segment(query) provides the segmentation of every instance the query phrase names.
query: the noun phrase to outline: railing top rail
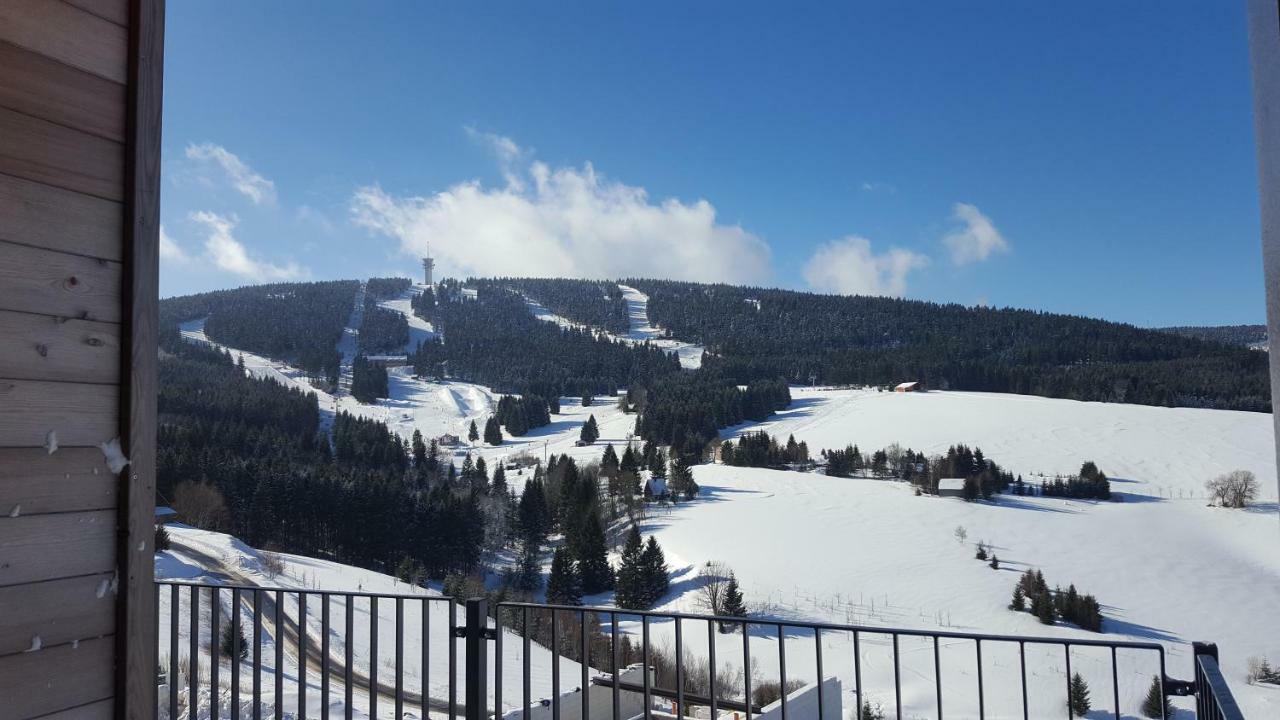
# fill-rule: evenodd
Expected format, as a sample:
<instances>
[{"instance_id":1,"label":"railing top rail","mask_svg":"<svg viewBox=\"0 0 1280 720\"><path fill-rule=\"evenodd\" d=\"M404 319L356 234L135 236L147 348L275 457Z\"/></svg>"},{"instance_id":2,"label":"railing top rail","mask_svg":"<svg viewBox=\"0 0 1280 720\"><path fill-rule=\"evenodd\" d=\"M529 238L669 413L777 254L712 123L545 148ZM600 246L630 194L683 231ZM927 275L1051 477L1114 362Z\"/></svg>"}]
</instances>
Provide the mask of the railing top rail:
<instances>
[{"instance_id":1,"label":"railing top rail","mask_svg":"<svg viewBox=\"0 0 1280 720\"><path fill-rule=\"evenodd\" d=\"M546 611L551 610L652 618L662 620L712 621L717 622L815 630L965 640L1098 647L1154 651L1164 653L1164 646L1153 642L1110 640L1096 640L1080 638L989 634L835 623L824 623L770 618L723 616L678 612L635 610L609 607L561 605L512 601L495 602L497 608L526 608Z\"/></svg>"},{"instance_id":2,"label":"railing top rail","mask_svg":"<svg viewBox=\"0 0 1280 720\"><path fill-rule=\"evenodd\" d=\"M1206 709L1214 713L1208 716L1225 720L1244 720L1244 716L1237 703L1224 676L1221 672L1216 656L1208 652L1197 652L1195 656L1197 667L1196 671L1199 683L1205 686L1201 691L1198 687L1199 702L1209 705Z\"/></svg>"},{"instance_id":3,"label":"railing top rail","mask_svg":"<svg viewBox=\"0 0 1280 720\"><path fill-rule=\"evenodd\" d=\"M293 588L225 583L220 583L167 579L156 579L154 584L159 585L227 589L237 589L242 591L275 592L316 595L361 597L366 598L442 601L458 601L453 596L362 591L326 590L303 588Z\"/></svg>"}]
</instances>

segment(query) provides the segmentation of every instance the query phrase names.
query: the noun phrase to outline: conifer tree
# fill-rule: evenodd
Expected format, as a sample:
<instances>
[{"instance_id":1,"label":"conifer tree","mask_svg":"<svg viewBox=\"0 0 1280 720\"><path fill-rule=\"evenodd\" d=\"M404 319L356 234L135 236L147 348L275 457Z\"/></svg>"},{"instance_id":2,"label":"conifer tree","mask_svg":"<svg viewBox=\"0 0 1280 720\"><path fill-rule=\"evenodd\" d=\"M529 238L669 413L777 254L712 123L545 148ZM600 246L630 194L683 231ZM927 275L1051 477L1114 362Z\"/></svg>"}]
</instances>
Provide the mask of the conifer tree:
<instances>
[{"instance_id":1,"label":"conifer tree","mask_svg":"<svg viewBox=\"0 0 1280 720\"><path fill-rule=\"evenodd\" d=\"M505 475L504 463L500 461L495 467L491 484L492 493L496 496L505 496L508 490Z\"/></svg>"},{"instance_id":2,"label":"conifer tree","mask_svg":"<svg viewBox=\"0 0 1280 720\"><path fill-rule=\"evenodd\" d=\"M503 444L503 438L500 424L495 416L491 416L486 422L483 437L485 443L493 446L497 446Z\"/></svg>"},{"instance_id":3,"label":"conifer tree","mask_svg":"<svg viewBox=\"0 0 1280 720\"><path fill-rule=\"evenodd\" d=\"M602 475L608 478L612 478L616 476L620 469L620 461L611 443L606 445L602 458L600 467L600 471Z\"/></svg>"},{"instance_id":4,"label":"conifer tree","mask_svg":"<svg viewBox=\"0 0 1280 720\"><path fill-rule=\"evenodd\" d=\"M593 413L583 425L580 434L580 440L586 444L593 444L599 437L599 432L596 420Z\"/></svg>"},{"instance_id":5,"label":"conifer tree","mask_svg":"<svg viewBox=\"0 0 1280 720\"><path fill-rule=\"evenodd\" d=\"M1163 685L1159 676L1154 676L1151 684L1140 709L1143 716L1148 718L1159 719L1172 715L1168 697L1163 693Z\"/></svg>"},{"instance_id":6,"label":"conifer tree","mask_svg":"<svg viewBox=\"0 0 1280 720\"><path fill-rule=\"evenodd\" d=\"M731 570L725 592L723 603L722 614L731 617L747 617L747 612L744 600L734 573ZM723 623L719 626L722 633L732 630Z\"/></svg>"},{"instance_id":7,"label":"conifer tree","mask_svg":"<svg viewBox=\"0 0 1280 720\"><path fill-rule=\"evenodd\" d=\"M1073 674L1069 687L1068 707L1071 716L1085 717L1091 708L1090 693L1087 683L1078 672Z\"/></svg>"},{"instance_id":8,"label":"conifer tree","mask_svg":"<svg viewBox=\"0 0 1280 720\"><path fill-rule=\"evenodd\" d=\"M616 579L615 603L618 607L628 609L645 609L642 585L641 558L643 551L643 542L637 526L633 524L630 529L622 552Z\"/></svg>"},{"instance_id":9,"label":"conifer tree","mask_svg":"<svg viewBox=\"0 0 1280 720\"><path fill-rule=\"evenodd\" d=\"M1021 584L1017 584L1015 587L1009 609L1020 612L1026 609L1025 593Z\"/></svg>"},{"instance_id":10,"label":"conifer tree","mask_svg":"<svg viewBox=\"0 0 1280 720\"><path fill-rule=\"evenodd\" d=\"M555 550L546 588L546 600L549 604L562 605L581 605L582 586L577 563L570 557L566 548L560 547Z\"/></svg>"},{"instance_id":11,"label":"conifer tree","mask_svg":"<svg viewBox=\"0 0 1280 720\"><path fill-rule=\"evenodd\" d=\"M598 513L593 510L587 514L580 531L579 546L577 561L578 571L581 577L582 593L589 595L599 593L614 587L614 572L607 559L608 550L606 537Z\"/></svg>"},{"instance_id":12,"label":"conifer tree","mask_svg":"<svg viewBox=\"0 0 1280 720\"><path fill-rule=\"evenodd\" d=\"M470 423L467 437L470 442L475 443L480 437L477 425L473 419Z\"/></svg>"},{"instance_id":13,"label":"conifer tree","mask_svg":"<svg viewBox=\"0 0 1280 720\"><path fill-rule=\"evenodd\" d=\"M642 576L641 582L647 607L651 607L666 594L669 588L668 568L665 562L664 554L657 542L655 537L651 534L640 557L640 564Z\"/></svg>"}]
</instances>

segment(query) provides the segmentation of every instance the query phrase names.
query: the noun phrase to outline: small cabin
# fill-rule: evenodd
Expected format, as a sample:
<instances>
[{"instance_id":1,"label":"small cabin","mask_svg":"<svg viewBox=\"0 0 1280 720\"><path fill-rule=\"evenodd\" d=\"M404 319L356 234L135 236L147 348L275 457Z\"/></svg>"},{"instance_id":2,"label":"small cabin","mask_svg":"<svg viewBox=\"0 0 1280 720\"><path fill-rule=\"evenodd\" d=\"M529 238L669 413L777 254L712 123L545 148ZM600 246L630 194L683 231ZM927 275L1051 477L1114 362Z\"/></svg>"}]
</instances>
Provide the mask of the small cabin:
<instances>
[{"instance_id":1,"label":"small cabin","mask_svg":"<svg viewBox=\"0 0 1280 720\"><path fill-rule=\"evenodd\" d=\"M965 479L961 478L943 478L938 481L938 490L937 494L942 497L964 497Z\"/></svg>"},{"instance_id":2,"label":"small cabin","mask_svg":"<svg viewBox=\"0 0 1280 720\"><path fill-rule=\"evenodd\" d=\"M666 479L661 477L650 477L645 483L643 491L646 499L655 500L659 500L669 497L669 490Z\"/></svg>"},{"instance_id":3,"label":"small cabin","mask_svg":"<svg viewBox=\"0 0 1280 720\"><path fill-rule=\"evenodd\" d=\"M905 393L921 391L923 389L921 383L914 381L910 382L905 382L895 385L894 392Z\"/></svg>"},{"instance_id":4,"label":"small cabin","mask_svg":"<svg viewBox=\"0 0 1280 720\"><path fill-rule=\"evenodd\" d=\"M446 433L437 438L437 444L440 446L446 446L450 447L458 445L461 443L461 438L457 435Z\"/></svg>"}]
</instances>

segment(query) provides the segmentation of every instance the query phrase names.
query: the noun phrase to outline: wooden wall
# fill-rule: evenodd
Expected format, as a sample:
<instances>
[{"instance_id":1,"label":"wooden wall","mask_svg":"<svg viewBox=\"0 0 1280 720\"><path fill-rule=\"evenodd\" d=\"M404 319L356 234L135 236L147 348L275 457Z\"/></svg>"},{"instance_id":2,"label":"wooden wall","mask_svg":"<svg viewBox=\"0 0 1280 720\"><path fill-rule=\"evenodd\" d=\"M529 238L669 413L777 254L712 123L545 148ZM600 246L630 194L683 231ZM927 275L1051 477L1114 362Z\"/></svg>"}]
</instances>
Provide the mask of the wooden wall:
<instances>
[{"instance_id":1,"label":"wooden wall","mask_svg":"<svg viewBox=\"0 0 1280 720\"><path fill-rule=\"evenodd\" d=\"M152 550L156 263L162 0L0 0L0 719L43 717L149 717L155 712L147 693L154 692ZM119 438L133 463L118 475L110 472L99 444Z\"/></svg>"}]
</instances>

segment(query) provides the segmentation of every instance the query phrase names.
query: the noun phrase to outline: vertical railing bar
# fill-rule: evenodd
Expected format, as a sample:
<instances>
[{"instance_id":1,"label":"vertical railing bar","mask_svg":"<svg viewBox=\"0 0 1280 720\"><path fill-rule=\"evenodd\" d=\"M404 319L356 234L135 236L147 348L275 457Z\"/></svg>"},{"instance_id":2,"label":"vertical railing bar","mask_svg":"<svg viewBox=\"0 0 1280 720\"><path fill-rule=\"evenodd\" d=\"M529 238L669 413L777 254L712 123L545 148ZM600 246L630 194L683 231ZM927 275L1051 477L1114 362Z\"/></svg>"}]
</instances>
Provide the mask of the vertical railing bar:
<instances>
[{"instance_id":1,"label":"vertical railing bar","mask_svg":"<svg viewBox=\"0 0 1280 720\"><path fill-rule=\"evenodd\" d=\"M678 718L685 712L684 691L684 678L682 638L682 623L680 617L674 617L675 631L675 674L676 714Z\"/></svg>"},{"instance_id":2,"label":"vertical railing bar","mask_svg":"<svg viewBox=\"0 0 1280 720\"><path fill-rule=\"evenodd\" d=\"M1110 647L1111 655L1112 674L1113 686L1114 712L1115 720L1121 720L1120 709L1120 701L1118 683L1117 656L1117 649L1114 645Z\"/></svg>"},{"instance_id":3,"label":"vertical railing bar","mask_svg":"<svg viewBox=\"0 0 1280 720\"><path fill-rule=\"evenodd\" d=\"M590 714L590 703L587 701L590 693L589 676L589 643L587 614L585 610L580 613L581 617L580 629L581 635L581 655L580 659L581 679L581 720L589 720Z\"/></svg>"},{"instance_id":4,"label":"vertical railing bar","mask_svg":"<svg viewBox=\"0 0 1280 720\"><path fill-rule=\"evenodd\" d=\"M189 603L189 668L188 713L190 717L198 714L199 687L199 634L200 626L199 619L200 609L198 585L192 585Z\"/></svg>"},{"instance_id":5,"label":"vertical railing bar","mask_svg":"<svg viewBox=\"0 0 1280 720\"><path fill-rule=\"evenodd\" d=\"M650 649L649 615L641 615L642 631L643 688L643 713L645 720L650 720L652 716L651 706Z\"/></svg>"},{"instance_id":6,"label":"vertical railing bar","mask_svg":"<svg viewBox=\"0 0 1280 720\"><path fill-rule=\"evenodd\" d=\"M403 684L403 670L404 660L403 656L404 644L404 601L403 597L396 597L395 602L396 613L395 618L396 635L395 646L395 718L403 718L404 691Z\"/></svg>"},{"instance_id":7,"label":"vertical railing bar","mask_svg":"<svg viewBox=\"0 0 1280 720\"><path fill-rule=\"evenodd\" d=\"M558 612L551 609L551 637L552 689L552 720L560 720L560 704L559 647L558 624Z\"/></svg>"},{"instance_id":8,"label":"vertical railing bar","mask_svg":"<svg viewBox=\"0 0 1280 720\"><path fill-rule=\"evenodd\" d=\"M523 632L522 684L523 698L523 720L531 720L531 664L530 660L531 642L530 609L526 606L522 610Z\"/></svg>"},{"instance_id":9,"label":"vertical railing bar","mask_svg":"<svg viewBox=\"0 0 1280 720\"><path fill-rule=\"evenodd\" d=\"M859 646L858 630L854 630L854 695L858 700L858 713L860 716L863 711L863 652Z\"/></svg>"},{"instance_id":10,"label":"vertical railing bar","mask_svg":"<svg viewBox=\"0 0 1280 720\"><path fill-rule=\"evenodd\" d=\"M1068 714L1068 718L1074 718L1075 714L1070 702L1071 696L1071 662L1070 651L1071 647L1070 643L1064 643L1065 662L1066 678Z\"/></svg>"},{"instance_id":11,"label":"vertical railing bar","mask_svg":"<svg viewBox=\"0 0 1280 720\"><path fill-rule=\"evenodd\" d=\"M613 676L612 699L612 720L622 720L620 716L620 688L619 684L621 681L619 663L619 634L617 613L613 611L610 615L611 627L611 663Z\"/></svg>"},{"instance_id":12,"label":"vertical railing bar","mask_svg":"<svg viewBox=\"0 0 1280 720\"><path fill-rule=\"evenodd\" d=\"M253 720L261 720L261 676L262 654L262 620L261 615L262 591L258 589L253 589L253 639L254 637L252 690L253 704Z\"/></svg>"},{"instance_id":13,"label":"vertical railing bar","mask_svg":"<svg viewBox=\"0 0 1280 720\"><path fill-rule=\"evenodd\" d=\"M306 694L308 678L308 637L306 592L298 592L297 597L298 608L297 613L298 643L298 694L297 711L299 720L306 720Z\"/></svg>"},{"instance_id":14,"label":"vertical railing bar","mask_svg":"<svg viewBox=\"0 0 1280 720\"><path fill-rule=\"evenodd\" d=\"M744 683L744 704L746 708L746 720L752 720L753 711L752 706L752 690L751 657L749 648L750 624L744 620L742 624L743 640L743 661Z\"/></svg>"},{"instance_id":15,"label":"vertical railing bar","mask_svg":"<svg viewBox=\"0 0 1280 720\"><path fill-rule=\"evenodd\" d=\"M321 649L321 720L329 720L330 688L330 636L331 632L330 605L330 595L326 592L321 595L322 632Z\"/></svg>"},{"instance_id":16,"label":"vertical railing bar","mask_svg":"<svg viewBox=\"0 0 1280 720\"><path fill-rule=\"evenodd\" d=\"M781 701L781 716L782 720L788 720L787 684L785 650L785 632L782 624L778 622L777 626L779 670Z\"/></svg>"},{"instance_id":17,"label":"vertical railing bar","mask_svg":"<svg viewBox=\"0 0 1280 720\"><path fill-rule=\"evenodd\" d=\"M371 719L378 718L376 709L378 693L377 668L378 662L378 623L379 619L378 602L378 597L374 595L369 597L370 629L370 653L368 678L369 694L369 715Z\"/></svg>"},{"instance_id":18,"label":"vertical railing bar","mask_svg":"<svg viewBox=\"0 0 1280 720\"><path fill-rule=\"evenodd\" d=\"M170 718L176 718L178 705L178 681L179 629L180 593L179 586L175 584L170 586L171 591L170 604L170 668L168 680L170 700Z\"/></svg>"},{"instance_id":19,"label":"vertical railing bar","mask_svg":"<svg viewBox=\"0 0 1280 720\"><path fill-rule=\"evenodd\" d=\"M1162 697L1163 698L1164 689L1167 676L1164 652L1162 647L1159 651L1160 677ZM1167 707L1167 703L1162 701L1161 706L1161 716L1162 720L1168 720ZM1193 662L1196 666L1198 679L1198 670L1199 666L1193 655Z\"/></svg>"},{"instance_id":20,"label":"vertical railing bar","mask_svg":"<svg viewBox=\"0 0 1280 720\"><path fill-rule=\"evenodd\" d=\"M896 720L902 720L901 682L900 675L899 638L897 633L891 633L892 641L894 669L895 703Z\"/></svg>"},{"instance_id":21,"label":"vertical railing bar","mask_svg":"<svg viewBox=\"0 0 1280 720\"><path fill-rule=\"evenodd\" d=\"M823 663L821 633L820 628L815 627L814 632L816 659L816 675L818 706L819 711L818 716L819 720L825 720L826 715L825 710L825 704L823 674Z\"/></svg>"},{"instance_id":22,"label":"vertical railing bar","mask_svg":"<svg viewBox=\"0 0 1280 720\"><path fill-rule=\"evenodd\" d=\"M211 694L210 699L210 720L218 720L219 716L218 698L220 694L219 690L220 670L220 643L221 639L220 626L220 590L217 586L209 588L210 594L210 681Z\"/></svg>"},{"instance_id":23,"label":"vertical railing bar","mask_svg":"<svg viewBox=\"0 0 1280 720\"><path fill-rule=\"evenodd\" d=\"M457 603L451 598L448 603L449 615L449 623L447 635L448 639L449 693L449 713L451 718L457 715L457 645L458 639L454 635L454 631L457 621Z\"/></svg>"},{"instance_id":24,"label":"vertical railing bar","mask_svg":"<svg viewBox=\"0 0 1280 720\"><path fill-rule=\"evenodd\" d=\"M494 608L495 649L494 668L495 683L494 688L494 709L496 717L501 718L503 714L502 706L504 665L503 660L503 638L504 634L501 620L502 614L502 606L498 603ZM584 698L587 691L584 687Z\"/></svg>"},{"instance_id":25,"label":"vertical railing bar","mask_svg":"<svg viewBox=\"0 0 1280 720\"><path fill-rule=\"evenodd\" d=\"M283 622L284 608L283 592L278 589L275 593L274 629L274 641L275 649L274 712L275 720L283 720L283 716L284 642Z\"/></svg>"},{"instance_id":26,"label":"vertical railing bar","mask_svg":"<svg viewBox=\"0 0 1280 720\"><path fill-rule=\"evenodd\" d=\"M353 703L354 647L354 596L347 593L344 597L345 605L345 631L344 654L344 693L345 715L348 720L352 720L354 713Z\"/></svg>"},{"instance_id":27,"label":"vertical railing bar","mask_svg":"<svg viewBox=\"0 0 1280 720\"><path fill-rule=\"evenodd\" d=\"M717 720L717 691L716 676L717 672L716 653L716 637L717 629L715 621L707 620L708 632L708 648L710 720Z\"/></svg>"},{"instance_id":28,"label":"vertical railing bar","mask_svg":"<svg viewBox=\"0 0 1280 720\"><path fill-rule=\"evenodd\" d=\"M975 640L977 671L978 691L979 711L979 720L985 719L985 708L984 679L983 675L981 637Z\"/></svg>"},{"instance_id":29,"label":"vertical railing bar","mask_svg":"<svg viewBox=\"0 0 1280 720\"><path fill-rule=\"evenodd\" d=\"M1025 641L1019 639L1019 653L1022 701L1023 716L1024 720L1029 720L1029 707L1026 676L1025 647Z\"/></svg>"},{"instance_id":30,"label":"vertical railing bar","mask_svg":"<svg viewBox=\"0 0 1280 720\"><path fill-rule=\"evenodd\" d=\"M240 720L240 673L242 662L241 653L243 648L241 622L241 590L233 587L231 604L232 610L231 620L232 624L232 632L234 636L232 657L230 658L232 679L231 706L231 720Z\"/></svg>"},{"instance_id":31,"label":"vertical railing bar","mask_svg":"<svg viewBox=\"0 0 1280 720\"><path fill-rule=\"evenodd\" d=\"M935 671L935 681L937 712L938 720L943 720L943 709L942 684L940 667L940 638L936 633L933 637L933 644Z\"/></svg>"},{"instance_id":32,"label":"vertical railing bar","mask_svg":"<svg viewBox=\"0 0 1280 720\"><path fill-rule=\"evenodd\" d=\"M420 675L421 705L420 709L424 720L428 718L429 706L430 644L430 615L431 601L425 598L422 601L422 640L421 657L422 665Z\"/></svg>"}]
</instances>

